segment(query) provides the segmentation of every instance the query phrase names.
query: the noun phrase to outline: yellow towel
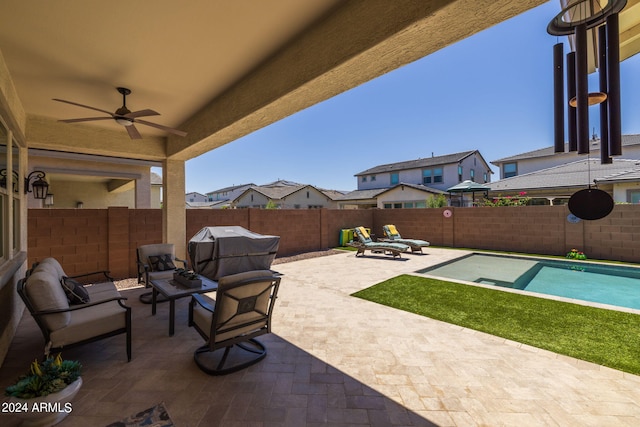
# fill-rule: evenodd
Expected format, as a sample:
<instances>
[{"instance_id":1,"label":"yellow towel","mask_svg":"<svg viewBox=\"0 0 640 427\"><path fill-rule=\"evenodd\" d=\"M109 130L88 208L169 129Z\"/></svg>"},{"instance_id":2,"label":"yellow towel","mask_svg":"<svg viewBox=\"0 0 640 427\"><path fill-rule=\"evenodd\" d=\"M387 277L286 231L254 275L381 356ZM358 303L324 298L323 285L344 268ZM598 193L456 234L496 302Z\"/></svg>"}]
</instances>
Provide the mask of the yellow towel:
<instances>
[{"instance_id":1,"label":"yellow towel","mask_svg":"<svg viewBox=\"0 0 640 427\"><path fill-rule=\"evenodd\" d=\"M393 225L389 225L385 226L387 227L391 236L399 234L395 226Z\"/></svg>"},{"instance_id":2,"label":"yellow towel","mask_svg":"<svg viewBox=\"0 0 640 427\"><path fill-rule=\"evenodd\" d=\"M361 227L357 227L357 228L360 232L365 240L370 238L369 234L363 226L359 226Z\"/></svg>"}]
</instances>

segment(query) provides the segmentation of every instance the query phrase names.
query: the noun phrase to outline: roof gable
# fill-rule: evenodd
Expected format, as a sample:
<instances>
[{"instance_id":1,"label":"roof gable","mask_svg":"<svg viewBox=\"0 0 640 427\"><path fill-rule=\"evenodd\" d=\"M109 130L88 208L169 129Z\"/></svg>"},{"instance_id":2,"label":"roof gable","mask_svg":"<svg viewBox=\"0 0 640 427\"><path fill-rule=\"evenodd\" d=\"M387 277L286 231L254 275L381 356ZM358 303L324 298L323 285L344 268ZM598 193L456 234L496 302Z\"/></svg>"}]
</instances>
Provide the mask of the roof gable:
<instances>
[{"instance_id":1,"label":"roof gable","mask_svg":"<svg viewBox=\"0 0 640 427\"><path fill-rule=\"evenodd\" d=\"M477 150L463 152L425 158L421 158L413 160L393 163L380 165L363 171L356 174L353 176L358 176L379 173L421 168L456 163L477 152Z\"/></svg>"}]
</instances>

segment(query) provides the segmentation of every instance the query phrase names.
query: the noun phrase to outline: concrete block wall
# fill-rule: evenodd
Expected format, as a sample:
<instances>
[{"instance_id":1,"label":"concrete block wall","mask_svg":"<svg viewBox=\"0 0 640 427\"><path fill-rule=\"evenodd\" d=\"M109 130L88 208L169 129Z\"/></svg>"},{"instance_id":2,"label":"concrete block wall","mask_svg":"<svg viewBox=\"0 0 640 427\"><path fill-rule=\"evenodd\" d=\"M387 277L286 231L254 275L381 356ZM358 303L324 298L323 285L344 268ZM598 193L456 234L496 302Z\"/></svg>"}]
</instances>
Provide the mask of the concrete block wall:
<instances>
[{"instance_id":1,"label":"concrete block wall","mask_svg":"<svg viewBox=\"0 0 640 427\"><path fill-rule=\"evenodd\" d=\"M108 210L102 209L30 209L28 213L28 266L47 257L54 257L60 261L65 271L69 275L108 269L109 263L109 219Z\"/></svg>"},{"instance_id":2,"label":"concrete block wall","mask_svg":"<svg viewBox=\"0 0 640 427\"><path fill-rule=\"evenodd\" d=\"M329 209L309 210L272 210L250 209L224 210L187 210L186 235L188 240L204 226L238 225L262 234L277 235L281 237L278 257L339 246L340 230L361 225L369 228L378 236L382 236L382 225L395 224L403 237L428 240L433 245L556 255L563 255L573 248L584 251L589 258L640 262L640 205L616 205L612 213L603 220L571 222L566 219L570 210L565 206L488 207L467 208L338 210ZM162 212L158 209L144 209L111 208L107 209L30 209L28 215L28 265L47 256L53 256L60 260L66 272L70 275L99 270L110 270L116 278L136 277L136 249L139 245L162 242ZM452 216L443 215L448 209Z\"/></svg>"}]
</instances>

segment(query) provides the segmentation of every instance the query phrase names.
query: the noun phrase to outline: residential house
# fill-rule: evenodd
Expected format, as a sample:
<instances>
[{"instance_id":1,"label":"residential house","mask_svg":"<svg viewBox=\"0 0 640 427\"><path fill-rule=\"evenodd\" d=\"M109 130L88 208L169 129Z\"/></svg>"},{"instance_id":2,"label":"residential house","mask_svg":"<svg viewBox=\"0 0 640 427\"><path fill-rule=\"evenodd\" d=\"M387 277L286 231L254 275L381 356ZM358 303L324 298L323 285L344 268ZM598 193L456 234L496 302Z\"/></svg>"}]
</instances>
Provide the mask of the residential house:
<instances>
[{"instance_id":1,"label":"residential house","mask_svg":"<svg viewBox=\"0 0 640 427\"><path fill-rule=\"evenodd\" d=\"M252 186L244 191L243 193L232 201L232 206L236 208L265 208L270 205L276 208L301 209L324 208L336 208L337 206L335 199L343 194L334 190L325 190L317 188L311 185L301 184L284 180L279 180L268 184L259 186Z\"/></svg>"},{"instance_id":2,"label":"residential house","mask_svg":"<svg viewBox=\"0 0 640 427\"><path fill-rule=\"evenodd\" d=\"M358 209L375 208L386 209L409 208L426 208L428 199L445 193L446 192L419 184L410 184L400 183L390 188L386 188L365 190L356 190L343 195L338 200L338 206L342 209Z\"/></svg>"},{"instance_id":3,"label":"residential house","mask_svg":"<svg viewBox=\"0 0 640 427\"><path fill-rule=\"evenodd\" d=\"M499 168L501 179L508 178L576 161L585 157L585 155L580 155L575 152L568 152L568 145L565 143L565 152L561 153L555 153L553 146L548 147L519 154L492 161L490 162ZM626 159L640 159L640 135L622 135L622 156ZM595 138L590 141L590 157L599 158L600 154L600 139Z\"/></svg>"},{"instance_id":4,"label":"residential house","mask_svg":"<svg viewBox=\"0 0 640 427\"><path fill-rule=\"evenodd\" d=\"M191 192L186 194L185 198L187 203L200 202L205 202L209 201L207 196L197 192Z\"/></svg>"},{"instance_id":5,"label":"residential house","mask_svg":"<svg viewBox=\"0 0 640 427\"><path fill-rule=\"evenodd\" d=\"M465 180L483 183L491 182L491 169L478 150L463 152L381 165L365 170L356 174L358 190L365 190L383 188L389 188L401 183L407 184L424 185L442 191Z\"/></svg>"},{"instance_id":6,"label":"residential house","mask_svg":"<svg viewBox=\"0 0 640 427\"><path fill-rule=\"evenodd\" d=\"M213 202L214 201L230 201L236 198L246 190L252 186L257 185L253 183L248 184L244 184L231 186L211 191L206 193L207 201Z\"/></svg>"},{"instance_id":7,"label":"residential house","mask_svg":"<svg viewBox=\"0 0 640 427\"><path fill-rule=\"evenodd\" d=\"M601 164L599 158L584 158L573 162L507 178L488 184L491 189L488 197L512 197L524 193L533 200L529 203L538 204L550 204L554 205L567 203L572 194L591 185L609 193L617 203L640 203L640 160L614 158L612 164Z\"/></svg>"}]
</instances>

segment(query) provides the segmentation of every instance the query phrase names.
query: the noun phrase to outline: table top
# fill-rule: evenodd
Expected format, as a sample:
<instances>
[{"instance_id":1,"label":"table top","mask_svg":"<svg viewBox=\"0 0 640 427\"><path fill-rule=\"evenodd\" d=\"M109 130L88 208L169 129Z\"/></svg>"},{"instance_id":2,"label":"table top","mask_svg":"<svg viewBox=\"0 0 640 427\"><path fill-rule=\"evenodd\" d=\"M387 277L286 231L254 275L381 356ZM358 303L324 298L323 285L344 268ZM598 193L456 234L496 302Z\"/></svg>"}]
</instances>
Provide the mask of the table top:
<instances>
[{"instance_id":1,"label":"table top","mask_svg":"<svg viewBox=\"0 0 640 427\"><path fill-rule=\"evenodd\" d=\"M171 279L161 279L151 280L151 286L153 287L164 296L168 298L174 298L192 294L212 292L217 290L218 286L218 282L209 279L198 274L198 278L202 281L202 285L197 287L191 287L185 286Z\"/></svg>"}]
</instances>

